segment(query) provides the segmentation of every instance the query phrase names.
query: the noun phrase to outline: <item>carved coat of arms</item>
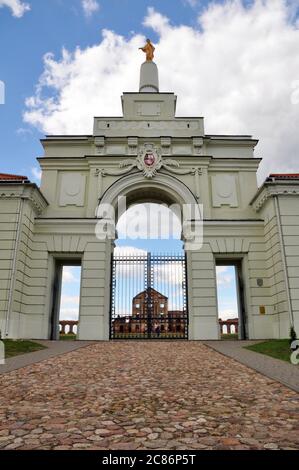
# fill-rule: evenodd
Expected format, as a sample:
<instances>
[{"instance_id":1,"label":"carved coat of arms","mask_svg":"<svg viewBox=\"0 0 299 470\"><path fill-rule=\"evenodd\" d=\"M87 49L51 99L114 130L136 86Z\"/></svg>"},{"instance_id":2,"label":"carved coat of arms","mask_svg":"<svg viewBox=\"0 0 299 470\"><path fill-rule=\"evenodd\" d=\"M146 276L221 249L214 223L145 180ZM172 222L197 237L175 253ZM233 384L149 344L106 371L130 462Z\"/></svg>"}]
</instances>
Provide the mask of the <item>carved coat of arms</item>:
<instances>
[{"instance_id":1,"label":"carved coat of arms","mask_svg":"<svg viewBox=\"0 0 299 470\"><path fill-rule=\"evenodd\" d=\"M157 147L152 144L146 144L140 148L137 158L133 161L129 160L122 162L121 167L125 167L134 166L144 173L142 174L147 178L153 178L159 170L163 167L179 167L179 165L176 161L168 159L163 159L161 155L161 150Z\"/></svg>"}]
</instances>

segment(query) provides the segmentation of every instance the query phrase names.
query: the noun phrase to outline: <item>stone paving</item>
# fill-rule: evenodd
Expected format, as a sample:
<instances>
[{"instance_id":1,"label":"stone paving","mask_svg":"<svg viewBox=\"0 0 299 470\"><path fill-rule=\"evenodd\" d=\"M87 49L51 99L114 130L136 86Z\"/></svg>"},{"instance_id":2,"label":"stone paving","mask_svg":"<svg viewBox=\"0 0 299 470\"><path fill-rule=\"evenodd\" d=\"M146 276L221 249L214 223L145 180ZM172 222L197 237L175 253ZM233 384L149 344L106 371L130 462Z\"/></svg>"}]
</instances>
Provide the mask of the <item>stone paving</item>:
<instances>
[{"instance_id":1,"label":"stone paving","mask_svg":"<svg viewBox=\"0 0 299 470\"><path fill-rule=\"evenodd\" d=\"M44 349L16 356L6 359L5 365L0 365L0 374L6 373L14 370L19 369L32 364L40 362L46 359L50 358L75 350L82 348L94 342L90 341L73 341L67 340L63 341L32 340L47 347Z\"/></svg>"},{"instance_id":2,"label":"stone paving","mask_svg":"<svg viewBox=\"0 0 299 470\"><path fill-rule=\"evenodd\" d=\"M217 352L198 342L139 342L101 342L0 376L0 449L101 449L105 450L164 449L178 450L205 449L299 449L298 406L298 394L282 385Z\"/></svg>"},{"instance_id":3,"label":"stone paving","mask_svg":"<svg viewBox=\"0 0 299 470\"><path fill-rule=\"evenodd\" d=\"M232 341L226 340L224 341L204 341L205 344L219 352L240 362L267 376L288 386L297 392L299 392L299 366L272 357L246 349L245 347L254 344L264 341L249 340L245 341Z\"/></svg>"}]
</instances>

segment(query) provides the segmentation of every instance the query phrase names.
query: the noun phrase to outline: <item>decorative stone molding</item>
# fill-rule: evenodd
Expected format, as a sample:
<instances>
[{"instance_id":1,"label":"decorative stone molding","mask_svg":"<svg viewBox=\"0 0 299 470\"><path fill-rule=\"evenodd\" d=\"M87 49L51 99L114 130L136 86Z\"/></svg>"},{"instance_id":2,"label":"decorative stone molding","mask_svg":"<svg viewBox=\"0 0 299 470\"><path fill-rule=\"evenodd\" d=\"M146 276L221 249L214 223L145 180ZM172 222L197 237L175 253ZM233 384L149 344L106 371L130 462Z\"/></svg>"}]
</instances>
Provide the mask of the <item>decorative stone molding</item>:
<instances>
[{"instance_id":1,"label":"decorative stone molding","mask_svg":"<svg viewBox=\"0 0 299 470\"><path fill-rule=\"evenodd\" d=\"M131 155L137 155L138 151L138 137L128 137L128 154Z\"/></svg>"},{"instance_id":2,"label":"decorative stone molding","mask_svg":"<svg viewBox=\"0 0 299 470\"><path fill-rule=\"evenodd\" d=\"M155 130L161 131L161 129L166 129L179 131L182 130L186 130L187 124L189 130L196 130L201 129L200 123L197 121L185 120L173 121L167 120L143 121L131 121L111 120L107 121L99 120L97 122L97 129L103 131L103 130L107 131L107 126L109 123L109 129L114 131L118 130L129 131L144 130L148 130L149 128L148 124L150 124L150 129Z\"/></svg>"},{"instance_id":3,"label":"decorative stone molding","mask_svg":"<svg viewBox=\"0 0 299 470\"><path fill-rule=\"evenodd\" d=\"M96 171L96 176L113 176L121 176L130 172L135 168L143 172L144 177L149 178L153 178L162 167L173 174L181 175L194 174L202 171L198 168L180 169L180 163L174 160L168 159L163 159L161 153L161 149L151 144L144 144L139 150L138 155L136 159L129 159L122 162L119 165L120 170L98 169Z\"/></svg>"},{"instance_id":4,"label":"decorative stone molding","mask_svg":"<svg viewBox=\"0 0 299 470\"><path fill-rule=\"evenodd\" d=\"M204 144L203 138L197 137L195 138L193 138L193 150L194 154L198 155L202 155L203 151L203 142Z\"/></svg>"},{"instance_id":5,"label":"decorative stone molding","mask_svg":"<svg viewBox=\"0 0 299 470\"><path fill-rule=\"evenodd\" d=\"M32 188L27 198L30 202L37 215L41 215L44 210L48 204L47 205L46 201L42 198L40 193L38 194L36 190L37 189Z\"/></svg>"},{"instance_id":6,"label":"decorative stone molding","mask_svg":"<svg viewBox=\"0 0 299 470\"><path fill-rule=\"evenodd\" d=\"M97 168L94 173L98 180L98 198L100 199L102 195L103 177L108 176L123 176L130 173L135 168L141 172L146 179L153 179L161 169L167 170L167 172L177 175L187 175L189 174L194 175L195 180L196 194L197 201L200 199L200 188L199 177L202 173L202 169L197 167L182 169L179 162L171 159L163 159L161 149L150 143L147 143L140 147L137 158L125 160L119 164L119 169L111 169Z\"/></svg>"},{"instance_id":7,"label":"decorative stone molding","mask_svg":"<svg viewBox=\"0 0 299 470\"><path fill-rule=\"evenodd\" d=\"M122 167L127 167L127 172L131 171L135 167L143 173L144 177L149 178L153 178L161 168L165 167L166 169L170 170L174 167L179 167L179 163L173 160L163 159L161 153L161 149L157 147L152 144L144 144L139 150L137 158L134 160L126 160L119 165Z\"/></svg>"},{"instance_id":8,"label":"decorative stone molding","mask_svg":"<svg viewBox=\"0 0 299 470\"><path fill-rule=\"evenodd\" d=\"M144 101L146 102L141 102L137 103L137 115L142 116L160 116L161 114L161 103L157 102L152 102ZM145 87L150 87L150 85L145 85Z\"/></svg>"},{"instance_id":9,"label":"decorative stone molding","mask_svg":"<svg viewBox=\"0 0 299 470\"><path fill-rule=\"evenodd\" d=\"M223 174L219 174L211 177L212 185L212 195L213 207L220 207L224 205L228 205L230 207L238 207L238 203L236 183L236 179L235 175L231 174Z\"/></svg>"},{"instance_id":10,"label":"decorative stone molding","mask_svg":"<svg viewBox=\"0 0 299 470\"><path fill-rule=\"evenodd\" d=\"M161 137L161 143L162 153L165 154L170 154L171 152L171 137Z\"/></svg>"},{"instance_id":11,"label":"decorative stone molding","mask_svg":"<svg viewBox=\"0 0 299 470\"><path fill-rule=\"evenodd\" d=\"M210 238L209 242L211 249L214 254L244 254L248 253L250 248L250 243L251 243L249 238L241 237L236 237L230 236L232 237Z\"/></svg>"},{"instance_id":12,"label":"decorative stone molding","mask_svg":"<svg viewBox=\"0 0 299 470\"><path fill-rule=\"evenodd\" d=\"M164 173L160 173L153 179L148 179L144 180L143 176L139 173L132 173L119 180L114 182L106 191L102 198L101 203L116 205L119 195L125 196L129 193L137 193L139 189L146 189L159 188L163 199L163 194L174 203L185 204L196 204L196 200L194 195L188 187L178 180L170 175Z\"/></svg>"},{"instance_id":13,"label":"decorative stone molding","mask_svg":"<svg viewBox=\"0 0 299 470\"><path fill-rule=\"evenodd\" d=\"M44 197L42 195L39 189L31 186L22 186L20 191L3 190L0 194L0 199L22 199L26 200L30 203L37 215L41 215L44 210L48 204Z\"/></svg>"},{"instance_id":14,"label":"decorative stone molding","mask_svg":"<svg viewBox=\"0 0 299 470\"><path fill-rule=\"evenodd\" d=\"M63 207L64 206L72 205L77 207L84 206L85 196L86 180L86 176L78 172L69 172L61 175L60 187L59 202L59 206Z\"/></svg>"},{"instance_id":15,"label":"decorative stone molding","mask_svg":"<svg viewBox=\"0 0 299 470\"><path fill-rule=\"evenodd\" d=\"M95 137L95 141L96 153L102 155L105 153L105 137L101 136L102 137Z\"/></svg>"},{"instance_id":16,"label":"decorative stone molding","mask_svg":"<svg viewBox=\"0 0 299 470\"><path fill-rule=\"evenodd\" d=\"M256 212L260 211L268 199L275 196L299 196L299 185L291 184L282 185L281 183L265 183L261 190L253 200L251 204L253 208Z\"/></svg>"}]
</instances>

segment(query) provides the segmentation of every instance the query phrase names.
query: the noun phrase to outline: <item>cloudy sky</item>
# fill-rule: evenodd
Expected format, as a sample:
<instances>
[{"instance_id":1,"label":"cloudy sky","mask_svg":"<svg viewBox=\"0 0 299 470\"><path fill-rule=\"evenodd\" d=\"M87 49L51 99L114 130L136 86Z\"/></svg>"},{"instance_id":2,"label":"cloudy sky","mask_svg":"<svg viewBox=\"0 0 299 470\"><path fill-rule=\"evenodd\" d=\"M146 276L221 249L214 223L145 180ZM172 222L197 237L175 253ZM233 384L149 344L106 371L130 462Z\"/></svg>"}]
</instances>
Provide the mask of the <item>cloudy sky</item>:
<instances>
[{"instance_id":1,"label":"cloudy sky","mask_svg":"<svg viewBox=\"0 0 299 470\"><path fill-rule=\"evenodd\" d=\"M91 133L93 115L121 115L120 97L122 91L136 91L138 86L138 68L144 56L137 50L144 42L145 37L150 36L157 46L156 61L160 69L161 91L173 91L178 94L178 115L205 115L206 132L211 133L248 133L261 140L255 155L264 158L259 174L260 183L269 171L298 171L299 117L299 45L298 14L299 0L217 0L66 0L0 0L0 45L1 57L0 80L6 85L6 102L0 106L0 146L2 171L24 173L33 178L39 176L35 158L43 153L38 140L45 133Z\"/></svg>"},{"instance_id":2,"label":"cloudy sky","mask_svg":"<svg viewBox=\"0 0 299 470\"><path fill-rule=\"evenodd\" d=\"M0 0L0 141L1 171L23 174L38 182L39 170L35 158L43 153L38 140L46 133L91 133L93 115L121 115L120 95L124 92L138 90L139 67L144 58L138 48L143 45L146 37L150 37L156 46L156 61L159 67L161 91L174 91L178 96L177 115L192 116L205 116L206 133L250 134L260 139L255 156L264 158L257 177L260 184L269 172L299 172L299 0L72 0ZM1 101L5 86L5 104Z\"/></svg>"}]
</instances>

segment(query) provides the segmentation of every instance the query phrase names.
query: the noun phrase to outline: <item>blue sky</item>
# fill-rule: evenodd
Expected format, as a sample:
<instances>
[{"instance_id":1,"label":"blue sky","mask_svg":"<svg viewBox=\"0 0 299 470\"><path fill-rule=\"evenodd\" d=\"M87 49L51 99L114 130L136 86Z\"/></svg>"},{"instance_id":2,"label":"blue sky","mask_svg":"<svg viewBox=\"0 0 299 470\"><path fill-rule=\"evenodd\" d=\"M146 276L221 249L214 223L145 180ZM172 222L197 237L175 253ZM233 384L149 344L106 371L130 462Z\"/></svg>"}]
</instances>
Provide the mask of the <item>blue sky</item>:
<instances>
[{"instance_id":1,"label":"blue sky","mask_svg":"<svg viewBox=\"0 0 299 470\"><path fill-rule=\"evenodd\" d=\"M256 155L264 157L259 176L260 183L270 171L298 171L297 159L299 114L298 0L232 0L42 0L0 0L0 79L6 84L6 103L0 106L0 141L1 171L23 173L32 178L32 167L37 172L36 157L43 153L38 139L46 133L69 133L79 128L83 133L90 132L93 114L118 114L120 110L119 94L123 91L133 91L138 81L138 64L142 61L135 46L142 41L141 36L150 36L157 46L157 62L160 69L161 86L168 91L175 91L178 95L178 112L188 115L205 115L206 128L209 133L249 133L260 139ZM89 61L91 79L98 79L99 86L95 89L89 86L83 92L79 74L86 73L82 59L86 59L89 47L95 47L95 56L109 52L112 58L109 63L92 65ZM41 77L46 68L44 57L48 52L54 55L48 75L53 84L46 87ZM37 120L33 108L25 104L27 98L37 96L43 101L36 107L40 115ZM81 52L80 58L72 56L66 64L62 60L62 47L72 55L78 46ZM99 5L89 16L84 13L83 2ZM121 69L114 61L124 50L127 56ZM49 96L58 102L58 110L51 111L46 100ZM74 87L73 79L67 76L72 68L80 86L81 94ZM12 10L11 4L26 5L31 8L23 12ZM60 95L74 90L72 102L65 102ZM103 30L110 31L110 39L104 41ZM60 85L58 74L63 75L60 64L66 75ZM108 88L111 77L118 87ZM125 43L118 47L117 40L121 36ZM25 111L30 111L25 123L22 117ZM66 118L76 115L77 123ZM41 95L35 90L39 82Z\"/></svg>"},{"instance_id":2,"label":"blue sky","mask_svg":"<svg viewBox=\"0 0 299 470\"><path fill-rule=\"evenodd\" d=\"M6 84L6 96L5 105L0 105L0 139L1 171L14 173L25 174L32 178L31 169L36 165L35 157L43 154L39 139L44 135L33 127L24 123L22 118L25 107L25 99L33 94L40 75L43 71L43 55L51 51L56 56L60 56L62 46L72 51L78 46L83 48L99 42L101 30L107 28L127 37L131 36L133 31L147 35L149 30L141 25L148 7L151 6L168 15L174 23L180 23L193 24L195 15L194 10L187 1L175 0L99 0L100 9L89 17L84 16L81 0L28 0L31 9L20 18L13 17L9 7L0 7L0 79ZM151 31L151 36L155 41L156 37ZM205 2L200 2L202 7Z\"/></svg>"}]
</instances>

